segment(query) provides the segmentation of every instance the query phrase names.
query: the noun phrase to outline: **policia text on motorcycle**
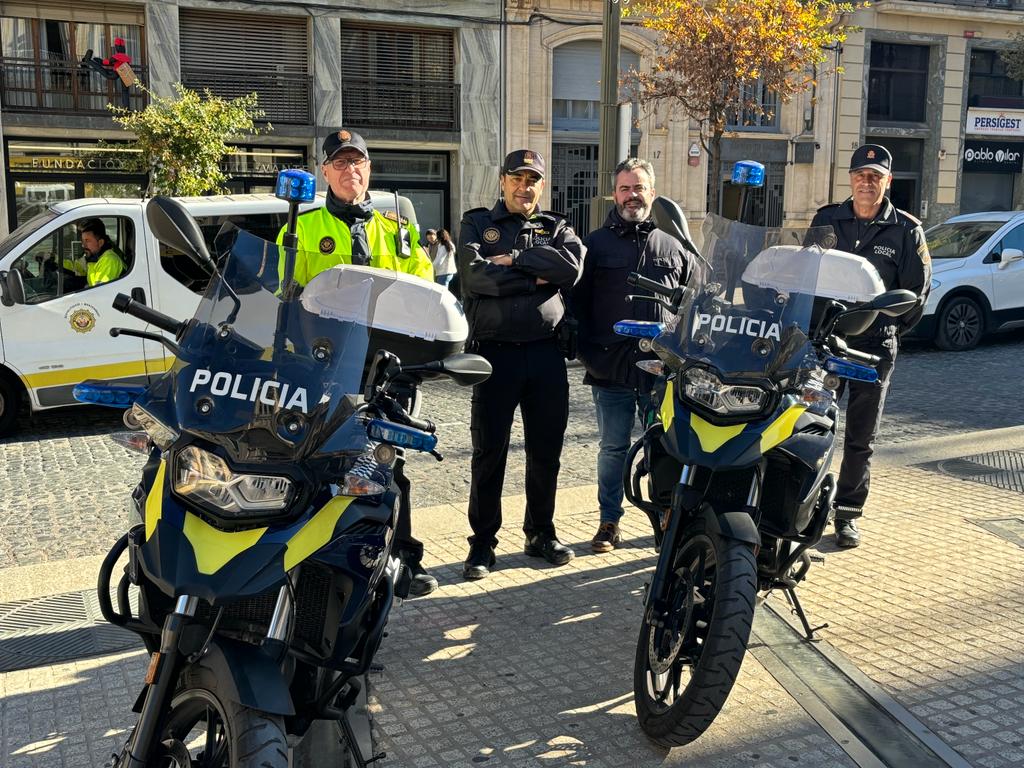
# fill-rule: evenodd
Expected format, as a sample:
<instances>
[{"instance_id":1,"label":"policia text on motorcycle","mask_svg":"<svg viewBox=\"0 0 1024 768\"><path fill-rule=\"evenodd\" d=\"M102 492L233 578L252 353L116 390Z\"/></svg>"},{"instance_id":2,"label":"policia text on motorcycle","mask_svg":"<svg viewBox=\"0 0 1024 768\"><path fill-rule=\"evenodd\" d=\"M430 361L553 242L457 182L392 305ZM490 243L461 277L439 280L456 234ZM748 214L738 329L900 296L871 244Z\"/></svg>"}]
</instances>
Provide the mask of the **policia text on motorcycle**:
<instances>
[{"instance_id":1,"label":"policia text on motorcycle","mask_svg":"<svg viewBox=\"0 0 1024 768\"><path fill-rule=\"evenodd\" d=\"M919 296L919 308L899 318L882 316L861 336L848 339L851 347L881 357L878 367L879 384L852 381L845 382L848 392L844 454L836 494L836 544L842 547L855 547L861 542L855 519L861 516L869 491L870 463L901 334L913 327L920 318L930 288L931 274L930 257L920 220L894 207L886 193L892 180L892 156L884 146L866 143L853 152L850 168L851 197L841 204L834 204L820 208L811 223L811 227L831 225L837 237L837 248L863 257L877 269L887 290L908 289Z\"/></svg>"},{"instance_id":2,"label":"policia text on motorcycle","mask_svg":"<svg viewBox=\"0 0 1024 768\"><path fill-rule=\"evenodd\" d=\"M557 565L566 564L573 552L557 540L553 520L555 495L562 447L568 416L568 386L564 356L556 337L566 309L561 291L570 289L580 277L585 247L561 215L539 211L539 200L544 187L545 165L542 155L523 148L507 155L499 175L502 197L491 209L472 209L463 215L457 253L458 271L472 348L494 366L489 380L474 387L471 415L472 456L469 520L473 533L463 575L467 579L483 579L495 562L496 535L501 526L501 496L514 412L519 405L525 430L526 474L525 553Z\"/></svg>"},{"instance_id":3,"label":"policia text on motorcycle","mask_svg":"<svg viewBox=\"0 0 1024 768\"><path fill-rule=\"evenodd\" d=\"M294 275L296 282L303 286L320 272L340 264L354 264L408 273L433 281L433 269L429 258L419 243L418 234L412 224L400 220L398 213L385 215L374 209L368 194L371 164L365 140L359 134L343 129L326 136L322 146L324 156L322 172L329 185L325 206L301 214L297 220L298 247ZM411 596L427 595L437 588L437 580L422 567L423 544L411 535L411 518L410 484L404 473L404 460L399 459L395 466L394 479L401 493L396 535L399 555L412 572ZM400 242L403 232L408 232L409 241ZM283 227L277 241L282 244L285 231Z\"/></svg>"}]
</instances>

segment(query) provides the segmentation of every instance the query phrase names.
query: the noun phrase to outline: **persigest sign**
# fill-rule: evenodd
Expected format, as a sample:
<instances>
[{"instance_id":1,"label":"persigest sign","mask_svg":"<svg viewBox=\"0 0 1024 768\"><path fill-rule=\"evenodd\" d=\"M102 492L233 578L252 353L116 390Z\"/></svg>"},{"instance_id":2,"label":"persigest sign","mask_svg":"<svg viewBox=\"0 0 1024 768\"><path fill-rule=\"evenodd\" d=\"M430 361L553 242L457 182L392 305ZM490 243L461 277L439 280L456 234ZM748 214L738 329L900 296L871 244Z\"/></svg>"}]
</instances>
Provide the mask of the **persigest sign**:
<instances>
[{"instance_id":1,"label":"persigest sign","mask_svg":"<svg viewBox=\"0 0 1024 768\"><path fill-rule=\"evenodd\" d=\"M965 142L963 157L963 172L987 172L1020 173L1024 167L1024 142L980 141L973 141L969 140Z\"/></svg>"},{"instance_id":2,"label":"persigest sign","mask_svg":"<svg viewBox=\"0 0 1024 768\"><path fill-rule=\"evenodd\" d=\"M1024 137L1024 110L1008 110L969 108L967 118L966 133L1005 136L1019 136Z\"/></svg>"}]
</instances>

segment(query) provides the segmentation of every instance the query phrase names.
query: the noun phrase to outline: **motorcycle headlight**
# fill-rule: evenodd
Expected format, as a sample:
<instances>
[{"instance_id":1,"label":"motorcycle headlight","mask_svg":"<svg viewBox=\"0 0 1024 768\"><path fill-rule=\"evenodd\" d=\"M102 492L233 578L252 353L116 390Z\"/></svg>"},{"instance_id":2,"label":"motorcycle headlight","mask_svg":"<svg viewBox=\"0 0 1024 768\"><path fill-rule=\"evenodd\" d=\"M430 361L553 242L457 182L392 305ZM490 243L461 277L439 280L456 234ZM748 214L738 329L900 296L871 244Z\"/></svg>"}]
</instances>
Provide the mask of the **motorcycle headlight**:
<instances>
[{"instance_id":1,"label":"motorcycle headlight","mask_svg":"<svg viewBox=\"0 0 1024 768\"><path fill-rule=\"evenodd\" d=\"M755 413L763 409L768 393L760 387L745 385L724 384L716 375L705 369L692 367L683 373L683 391L686 397L710 410L723 415L728 414Z\"/></svg>"},{"instance_id":2,"label":"motorcycle headlight","mask_svg":"<svg viewBox=\"0 0 1024 768\"><path fill-rule=\"evenodd\" d=\"M178 453L175 460L174 489L179 495L191 498L223 514L241 517L254 512L272 512L285 508L292 496L292 480L279 476L235 473L221 457L194 446L189 446Z\"/></svg>"}]
</instances>

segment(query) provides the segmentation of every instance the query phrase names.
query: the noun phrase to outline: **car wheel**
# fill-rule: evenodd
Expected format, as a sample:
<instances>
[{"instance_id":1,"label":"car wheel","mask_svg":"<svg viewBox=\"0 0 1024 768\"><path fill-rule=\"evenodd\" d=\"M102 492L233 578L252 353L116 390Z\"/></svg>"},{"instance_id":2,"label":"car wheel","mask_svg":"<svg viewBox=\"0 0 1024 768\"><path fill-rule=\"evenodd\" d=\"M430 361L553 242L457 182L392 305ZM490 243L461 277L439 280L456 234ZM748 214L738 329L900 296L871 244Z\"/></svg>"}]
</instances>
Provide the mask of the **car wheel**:
<instances>
[{"instance_id":1,"label":"car wheel","mask_svg":"<svg viewBox=\"0 0 1024 768\"><path fill-rule=\"evenodd\" d=\"M12 381L0 375L0 438L12 432L15 428L20 402L20 391Z\"/></svg>"},{"instance_id":2,"label":"car wheel","mask_svg":"<svg viewBox=\"0 0 1024 768\"><path fill-rule=\"evenodd\" d=\"M947 302L940 312L937 321L937 328L935 342L940 349L958 351L973 349L979 342L984 334L984 312L976 300L966 296L958 296Z\"/></svg>"}]
</instances>

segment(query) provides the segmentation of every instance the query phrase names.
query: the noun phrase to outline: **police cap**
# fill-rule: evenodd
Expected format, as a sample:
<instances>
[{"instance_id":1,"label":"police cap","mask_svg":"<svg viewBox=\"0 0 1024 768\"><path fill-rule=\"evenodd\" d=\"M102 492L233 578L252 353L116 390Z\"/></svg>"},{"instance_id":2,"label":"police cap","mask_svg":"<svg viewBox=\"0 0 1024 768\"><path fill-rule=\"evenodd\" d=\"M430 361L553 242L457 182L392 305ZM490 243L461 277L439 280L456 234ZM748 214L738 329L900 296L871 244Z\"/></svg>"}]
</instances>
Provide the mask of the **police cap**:
<instances>
[{"instance_id":1,"label":"police cap","mask_svg":"<svg viewBox=\"0 0 1024 768\"><path fill-rule=\"evenodd\" d=\"M503 175L525 171L532 171L542 178L545 176L545 161L541 154L531 150L525 149L521 149L512 152L507 155L501 169L501 174Z\"/></svg>"},{"instance_id":2,"label":"police cap","mask_svg":"<svg viewBox=\"0 0 1024 768\"><path fill-rule=\"evenodd\" d=\"M865 169L873 170L885 175L890 175L892 171L892 155L885 147L875 144L866 144L857 148L851 157L850 172Z\"/></svg>"},{"instance_id":3,"label":"police cap","mask_svg":"<svg viewBox=\"0 0 1024 768\"><path fill-rule=\"evenodd\" d=\"M345 149L354 149L361 153L364 157L369 158L368 150L364 139L358 134L345 129L341 129L328 135L323 142L322 148L324 155L324 162L330 161L336 154Z\"/></svg>"}]
</instances>

